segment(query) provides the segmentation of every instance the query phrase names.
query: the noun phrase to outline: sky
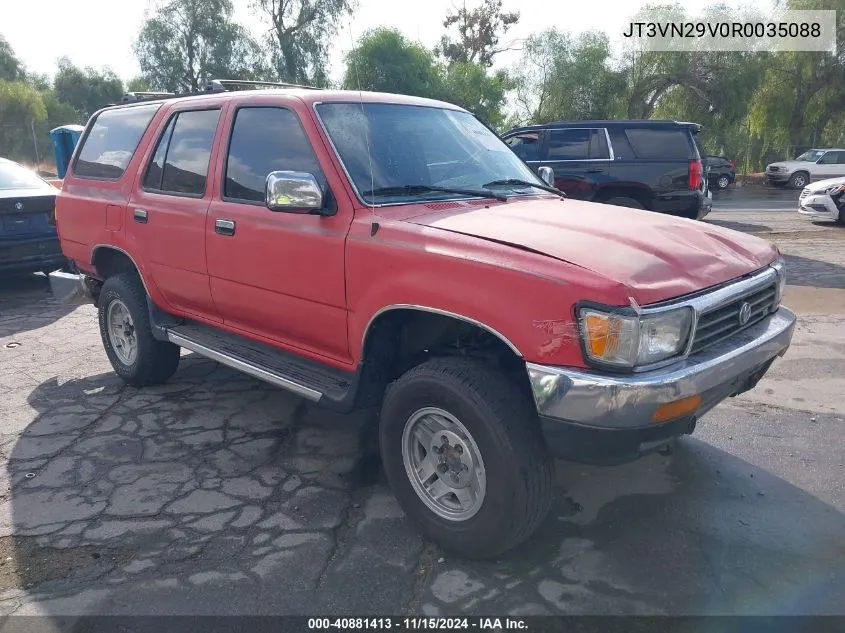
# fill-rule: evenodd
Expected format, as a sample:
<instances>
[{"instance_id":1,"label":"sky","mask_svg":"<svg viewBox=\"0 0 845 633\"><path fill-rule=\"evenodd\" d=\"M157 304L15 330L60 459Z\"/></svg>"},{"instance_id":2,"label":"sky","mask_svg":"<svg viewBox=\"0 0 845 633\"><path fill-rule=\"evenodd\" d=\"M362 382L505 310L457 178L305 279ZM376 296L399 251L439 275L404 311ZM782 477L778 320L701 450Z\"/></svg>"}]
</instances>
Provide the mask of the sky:
<instances>
[{"instance_id":1,"label":"sky","mask_svg":"<svg viewBox=\"0 0 845 633\"><path fill-rule=\"evenodd\" d=\"M53 75L58 57L67 56L77 66L109 67L125 80L140 73L131 45L154 0L38 0L34 3L18 0L0 0L0 32L9 42L18 57L30 71ZM521 41L532 33L555 27L575 33L593 29L606 31L616 43L631 17L648 0L557 0L503 0L504 10L518 10L521 16L518 24L509 31L502 42L518 48ZM352 18L345 21L330 52L331 74L335 79L342 75L344 56L359 36L369 29L380 26L396 27L408 37L432 48L444 32L442 21L451 7L464 0L358 0L358 8ZM232 0L236 7L236 19L259 36L262 26L249 12L249 0ZM690 15L698 15L712 0L684 0L683 4ZM514 50L498 55L496 66L509 67L519 60L519 50ZM767 0L750 0L744 4L768 5ZM476 6L480 0L466 0L467 7Z\"/></svg>"}]
</instances>

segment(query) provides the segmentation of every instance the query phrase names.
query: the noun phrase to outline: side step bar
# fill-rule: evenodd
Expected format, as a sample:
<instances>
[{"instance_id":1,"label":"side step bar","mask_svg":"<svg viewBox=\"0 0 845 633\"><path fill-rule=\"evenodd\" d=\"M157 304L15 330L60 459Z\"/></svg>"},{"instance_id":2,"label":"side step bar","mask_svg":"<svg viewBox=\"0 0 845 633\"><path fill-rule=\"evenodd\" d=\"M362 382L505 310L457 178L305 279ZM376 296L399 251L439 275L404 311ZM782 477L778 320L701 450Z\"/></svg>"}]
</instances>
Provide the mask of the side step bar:
<instances>
[{"instance_id":1,"label":"side step bar","mask_svg":"<svg viewBox=\"0 0 845 633\"><path fill-rule=\"evenodd\" d=\"M280 350L272 346L208 326L195 323L169 324L164 331L168 341L227 366L294 393L312 402L323 404L337 410L347 411L352 408L358 381L356 373L348 372Z\"/></svg>"}]
</instances>

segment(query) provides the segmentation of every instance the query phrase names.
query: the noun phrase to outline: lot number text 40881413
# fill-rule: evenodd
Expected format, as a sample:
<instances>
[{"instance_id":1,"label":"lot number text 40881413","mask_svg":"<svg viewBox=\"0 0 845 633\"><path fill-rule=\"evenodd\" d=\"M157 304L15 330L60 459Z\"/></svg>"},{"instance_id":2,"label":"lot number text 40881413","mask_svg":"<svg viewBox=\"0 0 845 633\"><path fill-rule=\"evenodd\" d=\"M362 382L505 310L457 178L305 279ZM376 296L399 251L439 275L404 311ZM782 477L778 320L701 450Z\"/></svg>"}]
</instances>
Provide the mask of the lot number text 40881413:
<instances>
[{"instance_id":1,"label":"lot number text 40881413","mask_svg":"<svg viewBox=\"0 0 845 633\"><path fill-rule=\"evenodd\" d=\"M527 630L527 625L524 620L516 618L498 618L478 617L468 618L464 617L448 618L432 617L374 618L355 617L357 618L308 618L308 630L387 630L391 629L404 630L448 630L452 629L467 630Z\"/></svg>"}]
</instances>

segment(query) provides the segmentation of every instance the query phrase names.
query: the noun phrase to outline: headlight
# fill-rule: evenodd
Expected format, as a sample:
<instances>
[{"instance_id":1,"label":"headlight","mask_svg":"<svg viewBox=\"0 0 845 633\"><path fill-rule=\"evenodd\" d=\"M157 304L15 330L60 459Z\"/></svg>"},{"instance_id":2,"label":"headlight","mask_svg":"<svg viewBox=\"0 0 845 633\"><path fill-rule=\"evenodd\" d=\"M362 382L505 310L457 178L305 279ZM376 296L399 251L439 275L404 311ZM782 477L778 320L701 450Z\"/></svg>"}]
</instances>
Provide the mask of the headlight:
<instances>
[{"instance_id":1,"label":"headlight","mask_svg":"<svg viewBox=\"0 0 845 633\"><path fill-rule=\"evenodd\" d=\"M691 308L685 308L644 315L623 315L585 307L580 312L585 353L589 359L598 363L628 368L654 363L677 355L683 351L688 340L692 318Z\"/></svg>"},{"instance_id":2,"label":"headlight","mask_svg":"<svg viewBox=\"0 0 845 633\"><path fill-rule=\"evenodd\" d=\"M838 194L845 190L845 185L841 184L837 185L825 189L825 193L828 195L833 196Z\"/></svg>"},{"instance_id":3,"label":"headlight","mask_svg":"<svg viewBox=\"0 0 845 633\"><path fill-rule=\"evenodd\" d=\"M777 273L777 280L775 300L773 304L773 311L777 309L780 305L786 283L785 272L785 261L782 256L779 259L771 265Z\"/></svg>"}]
</instances>

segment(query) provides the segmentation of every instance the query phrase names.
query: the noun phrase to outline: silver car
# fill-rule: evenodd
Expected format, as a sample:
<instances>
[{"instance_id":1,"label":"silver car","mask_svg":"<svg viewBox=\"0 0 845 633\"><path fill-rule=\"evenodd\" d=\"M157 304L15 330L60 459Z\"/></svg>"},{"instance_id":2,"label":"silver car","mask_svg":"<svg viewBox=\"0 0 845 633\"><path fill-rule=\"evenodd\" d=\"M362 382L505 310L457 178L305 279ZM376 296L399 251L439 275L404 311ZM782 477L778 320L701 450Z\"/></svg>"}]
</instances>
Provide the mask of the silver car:
<instances>
[{"instance_id":1,"label":"silver car","mask_svg":"<svg viewBox=\"0 0 845 633\"><path fill-rule=\"evenodd\" d=\"M836 177L845 176L845 149L834 148L830 149L812 149L805 152L793 160L777 162L767 165L765 172L767 183L775 185L786 185L794 189L801 189L811 182Z\"/></svg>"}]
</instances>

